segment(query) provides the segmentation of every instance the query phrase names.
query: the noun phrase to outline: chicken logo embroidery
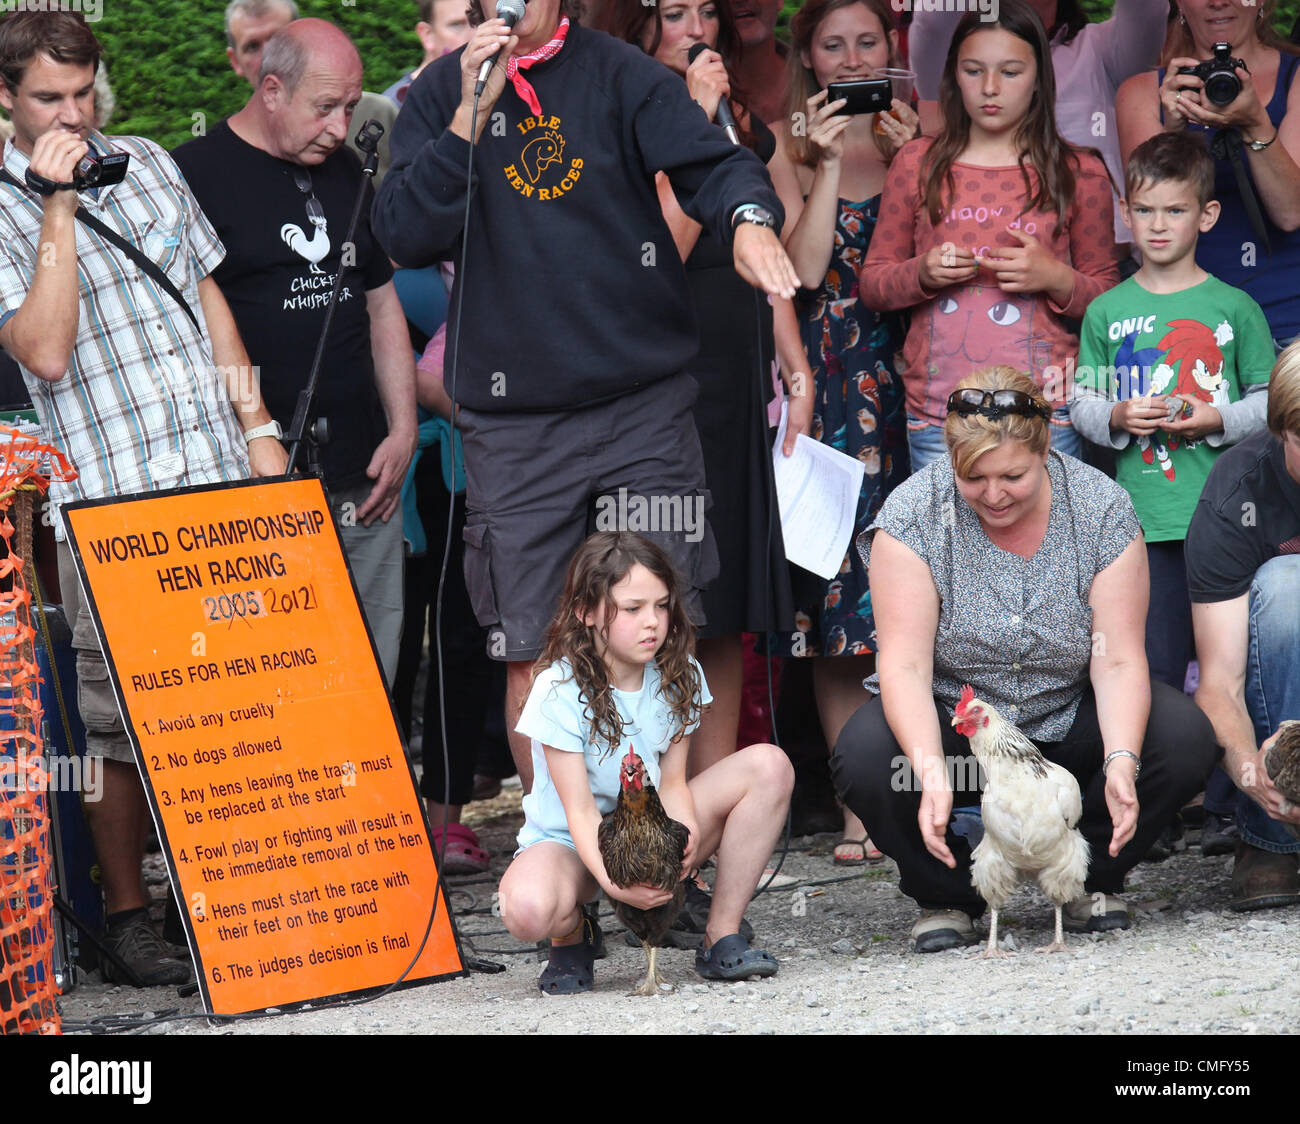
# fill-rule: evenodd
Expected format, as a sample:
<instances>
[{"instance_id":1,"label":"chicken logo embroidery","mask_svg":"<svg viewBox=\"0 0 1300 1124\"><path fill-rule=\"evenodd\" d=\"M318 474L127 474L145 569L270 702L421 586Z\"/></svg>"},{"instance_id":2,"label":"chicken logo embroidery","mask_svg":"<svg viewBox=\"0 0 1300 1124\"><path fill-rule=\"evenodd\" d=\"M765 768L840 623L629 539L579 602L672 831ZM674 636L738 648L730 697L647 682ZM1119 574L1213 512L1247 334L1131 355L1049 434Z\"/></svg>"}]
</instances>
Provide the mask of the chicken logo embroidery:
<instances>
[{"instance_id":1,"label":"chicken logo embroidery","mask_svg":"<svg viewBox=\"0 0 1300 1124\"><path fill-rule=\"evenodd\" d=\"M290 249L308 262L312 273L323 273L318 264L330 253L331 244L327 232L327 222L323 215L319 218L312 217L310 221L315 230L310 239L301 227L294 223L285 223L280 230L280 237Z\"/></svg>"},{"instance_id":2,"label":"chicken logo embroidery","mask_svg":"<svg viewBox=\"0 0 1300 1124\"><path fill-rule=\"evenodd\" d=\"M545 169L562 159L564 147L564 137L557 132L547 130L544 134L528 142L522 150L520 160L529 182L535 184Z\"/></svg>"},{"instance_id":3,"label":"chicken logo embroidery","mask_svg":"<svg viewBox=\"0 0 1300 1124\"><path fill-rule=\"evenodd\" d=\"M560 128L561 120L557 115L529 116L515 125L522 142L517 161L506 166L503 171L509 184L529 200L550 201L561 198L574 188L580 179L584 163L581 158L565 158L566 141Z\"/></svg>"}]
</instances>

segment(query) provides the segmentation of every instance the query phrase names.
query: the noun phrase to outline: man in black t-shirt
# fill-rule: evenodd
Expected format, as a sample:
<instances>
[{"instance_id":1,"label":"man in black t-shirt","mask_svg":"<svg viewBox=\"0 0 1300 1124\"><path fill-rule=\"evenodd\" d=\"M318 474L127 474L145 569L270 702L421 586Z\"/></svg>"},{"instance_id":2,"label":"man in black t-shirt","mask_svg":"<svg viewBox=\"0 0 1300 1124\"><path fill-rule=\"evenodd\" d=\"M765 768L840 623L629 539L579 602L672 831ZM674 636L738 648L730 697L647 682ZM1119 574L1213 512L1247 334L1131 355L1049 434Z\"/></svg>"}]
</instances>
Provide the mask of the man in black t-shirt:
<instances>
[{"instance_id":1,"label":"man in black t-shirt","mask_svg":"<svg viewBox=\"0 0 1300 1124\"><path fill-rule=\"evenodd\" d=\"M1268 429L1225 452L1212 469L1188 530L1185 552L1200 675L1196 701L1211 720L1224 754L1224 769L1238 788L1236 817L1239 834L1232 883L1232 908L1238 912L1300 903L1300 838L1286 825L1300 825L1300 811L1271 782L1264 761L1281 722L1300 718L1300 345L1298 341L1283 351L1273 371L1268 390Z\"/></svg>"},{"instance_id":2,"label":"man in black t-shirt","mask_svg":"<svg viewBox=\"0 0 1300 1124\"><path fill-rule=\"evenodd\" d=\"M345 275L323 359L315 411L329 422L329 441L321 447L322 468L370 627L390 682L395 671L402 618L402 535L399 505L402 483L417 441L414 358L387 257L372 238L369 221L370 186L353 242L343 241L363 174L356 155L344 145L352 112L361 93L362 63L348 37L327 21L293 21L272 37L262 57L262 81L245 107L206 135L179 148L173 155L228 253L213 275L229 303L253 363L260 369L267 406L278 423L289 425L320 339L336 271L344 268Z\"/></svg>"}]
</instances>

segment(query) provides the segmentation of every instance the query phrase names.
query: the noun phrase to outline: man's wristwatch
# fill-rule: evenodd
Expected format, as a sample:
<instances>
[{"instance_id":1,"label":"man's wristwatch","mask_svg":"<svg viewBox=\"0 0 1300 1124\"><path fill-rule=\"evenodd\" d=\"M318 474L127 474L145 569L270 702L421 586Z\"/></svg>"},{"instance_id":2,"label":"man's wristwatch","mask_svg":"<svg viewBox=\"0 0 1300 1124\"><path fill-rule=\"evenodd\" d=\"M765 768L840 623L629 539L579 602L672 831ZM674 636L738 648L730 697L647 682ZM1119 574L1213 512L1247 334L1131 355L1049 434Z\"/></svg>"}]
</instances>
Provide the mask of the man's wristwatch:
<instances>
[{"instance_id":1,"label":"man's wristwatch","mask_svg":"<svg viewBox=\"0 0 1300 1124\"><path fill-rule=\"evenodd\" d=\"M760 205L751 203L740 206L732 214L732 230L736 230L740 222L748 222L774 230L776 226L775 216L768 210Z\"/></svg>"},{"instance_id":2,"label":"man's wristwatch","mask_svg":"<svg viewBox=\"0 0 1300 1124\"><path fill-rule=\"evenodd\" d=\"M282 440L284 435L279 421L273 420L267 423L245 430L243 435L247 444L255 439L263 437L273 437L277 440Z\"/></svg>"}]
</instances>

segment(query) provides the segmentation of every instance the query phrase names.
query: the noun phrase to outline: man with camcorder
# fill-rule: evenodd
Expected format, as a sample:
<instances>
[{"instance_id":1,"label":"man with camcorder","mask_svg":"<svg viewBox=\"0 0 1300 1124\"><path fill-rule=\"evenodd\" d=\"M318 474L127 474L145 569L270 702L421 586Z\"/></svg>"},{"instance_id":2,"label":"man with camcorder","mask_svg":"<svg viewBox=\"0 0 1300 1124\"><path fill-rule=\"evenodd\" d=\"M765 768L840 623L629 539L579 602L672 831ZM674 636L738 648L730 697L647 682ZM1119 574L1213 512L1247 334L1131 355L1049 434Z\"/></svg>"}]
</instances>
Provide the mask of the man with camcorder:
<instances>
[{"instance_id":1,"label":"man with camcorder","mask_svg":"<svg viewBox=\"0 0 1300 1124\"><path fill-rule=\"evenodd\" d=\"M0 103L13 121L14 135L4 148L0 188L0 344L20 365L47 440L65 453L79 473L75 481L50 485L56 511L66 502L239 479L283 473L287 462L227 305L209 275L225 253L167 153L143 138L107 138L92 130L95 71L101 48L80 14L24 10L0 18ZM192 974L183 950L165 944L151 927L141 869L148 819L145 797L62 529L56 518L61 589L77 656L78 702L86 730L86 753L104 759L103 800L85 805L101 868L108 916L107 942L145 985L182 983Z\"/></svg>"}]
</instances>

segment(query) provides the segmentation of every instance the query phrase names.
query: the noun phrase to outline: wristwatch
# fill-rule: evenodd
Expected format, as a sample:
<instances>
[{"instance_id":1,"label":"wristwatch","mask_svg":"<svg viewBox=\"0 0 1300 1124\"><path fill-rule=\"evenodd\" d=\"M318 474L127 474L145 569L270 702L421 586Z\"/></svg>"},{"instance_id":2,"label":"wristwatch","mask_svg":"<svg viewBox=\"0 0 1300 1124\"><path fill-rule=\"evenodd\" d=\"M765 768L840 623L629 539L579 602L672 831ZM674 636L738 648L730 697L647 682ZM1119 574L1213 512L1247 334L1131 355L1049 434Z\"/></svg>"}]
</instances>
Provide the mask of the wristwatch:
<instances>
[{"instance_id":1,"label":"wristwatch","mask_svg":"<svg viewBox=\"0 0 1300 1124\"><path fill-rule=\"evenodd\" d=\"M283 440L284 434L279 422L274 419L267 423L246 429L243 435L247 444L255 439L263 437L273 437L277 440Z\"/></svg>"},{"instance_id":2,"label":"wristwatch","mask_svg":"<svg viewBox=\"0 0 1300 1124\"><path fill-rule=\"evenodd\" d=\"M775 216L768 210L759 204L743 204L732 213L732 227L733 231L737 228L740 222L748 222L775 230L776 222Z\"/></svg>"},{"instance_id":3,"label":"wristwatch","mask_svg":"<svg viewBox=\"0 0 1300 1124\"><path fill-rule=\"evenodd\" d=\"M1243 141L1248 148L1257 152L1266 150L1269 147L1277 140L1278 135L1278 131L1275 126L1275 131L1272 137L1266 141L1260 141L1256 140L1250 141L1243 139Z\"/></svg>"}]
</instances>

